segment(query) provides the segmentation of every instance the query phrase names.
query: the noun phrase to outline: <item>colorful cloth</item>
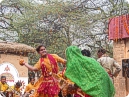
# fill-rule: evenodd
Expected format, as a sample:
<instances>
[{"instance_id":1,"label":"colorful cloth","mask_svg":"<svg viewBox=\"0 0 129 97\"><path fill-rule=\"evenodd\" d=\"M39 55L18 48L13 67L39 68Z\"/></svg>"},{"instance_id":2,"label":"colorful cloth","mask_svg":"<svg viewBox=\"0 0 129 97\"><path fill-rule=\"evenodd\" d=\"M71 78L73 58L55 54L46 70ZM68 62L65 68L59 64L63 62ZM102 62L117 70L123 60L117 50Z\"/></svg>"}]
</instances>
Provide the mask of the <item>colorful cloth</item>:
<instances>
[{"instance_id":1,"label":"colorful cloth","mask_svg":"<svg viewBox=\"0 0 129 97\"><path fill-rule=\"evenodd\" d=\"M75 83L78 86L82 89L82 91L89 95L93 97L114 97L115 91L113 84L110 78L107 73L103 68L97 61L92 58L87 57L82 55L80 49L78 47L74 46L71 46L67 48L66 52L67 64L67 68L65 74L65 76Z\"/></svg>"},{"instance_id":2,"label":"colorful cloth","mask_svg":"<svg viewBox=\"0 0 129 97\"><path fill-rule=\"evenodd\" d=\"M65 77L65 73L66 69L65 67L61 74L61 75L65 80L66 78L67 84L68 82L70 86L70 83L72 85L76 84L74 83L70 80ZM74 94L74 97L82 97L78 94L76 94L77 90L76 89L76 93L74 90L69 92L71 94ZM92 97L84 93L82 94L86 97ZM66 87L68 88L67 85ZM65 88L64 89L65 91ZM62 90L63 90L63 89L62 88ZM68 90L68 89L67 88L67 90ZM74 93L72 93L72 92L73 92Z\"/></svg>"},{"instance_id":3,"label":"colorful cloth","mask_svg":"<svg viewBox=\"0 0 129 97\"><path fill-rule=\"evenodd\" d=\"M127 18L125 19L128 20L129 15L120 15L122 16L117 16L109 19L109 22L108 29L109 27L108 31L109 35L108 35L110 40L115 40L116 38L116 40L120 39L129 38L129 34L127 33L127 29L129 28L126 28L125 23L128 25L128 22L127 21L123 21L123 18Z\"/></svg>"},{"instance_id":4,"label":"colorful cloth","mask_svg":"<svg viewBox=\"0 0 129 97\"><path fill-rule=\"evenodd\" d=\"M57 62L63 63L64 65L65 61L65 60L59 57L58 55L54 54L48 54L46 58L40 58L39 62L37 62L37 63L34 67L38 69L41 69L42 71L42 77L35 83L36 89L37 87L37 92L34 97L57 97L60 90L59 87L57 80L52 76L52 72L53 73L57 74L58 72L58 67Z\"/></svg>"}]
</instances>

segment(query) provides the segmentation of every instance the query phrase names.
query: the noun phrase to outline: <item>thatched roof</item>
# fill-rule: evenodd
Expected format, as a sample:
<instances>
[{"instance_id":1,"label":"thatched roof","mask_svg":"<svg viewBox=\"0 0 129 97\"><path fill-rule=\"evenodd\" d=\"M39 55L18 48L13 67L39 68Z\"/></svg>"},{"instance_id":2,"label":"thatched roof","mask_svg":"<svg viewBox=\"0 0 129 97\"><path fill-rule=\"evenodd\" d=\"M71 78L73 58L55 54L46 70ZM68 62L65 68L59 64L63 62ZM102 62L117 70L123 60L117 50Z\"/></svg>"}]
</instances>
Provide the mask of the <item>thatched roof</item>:
<instances>
[{"instance_id":1,"label":"thatched roof","mask_svg":"<svg viewBox=\"0 0 129 97\"><path fill-rule=\"evenodd\" d=\"M20 54L18 53L23 54L34 53L35 51L36 50L32 47L25 44L17 43L4 41L0 40L0 53L11 53Z\"/></svg>"}]
</instances>

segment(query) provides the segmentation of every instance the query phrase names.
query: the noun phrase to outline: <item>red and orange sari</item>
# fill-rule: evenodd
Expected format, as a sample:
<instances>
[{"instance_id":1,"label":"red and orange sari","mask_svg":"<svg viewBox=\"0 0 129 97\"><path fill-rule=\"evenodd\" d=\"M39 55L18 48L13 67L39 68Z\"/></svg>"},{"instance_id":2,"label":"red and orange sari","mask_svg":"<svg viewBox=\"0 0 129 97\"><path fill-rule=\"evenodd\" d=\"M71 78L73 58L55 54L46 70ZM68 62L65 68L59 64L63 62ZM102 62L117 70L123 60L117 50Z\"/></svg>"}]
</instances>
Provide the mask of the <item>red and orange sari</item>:
<instances>
[{"instance_id":1,"label":"red and orange sari","mask_svg":"<svg viewBox=\"0 0 129 97\"><path fill-rule=\"evenodd\" d=\"M38 63L34 66L38 69L41 69L42 71L42 77L36 82L35 86L37 87L37 91L35 93L34 97L58 97L58 94L60 90L59 87L58 82L52 75L53 73L56 74L58 73L58 67L57 62L64 63L65 63L65 60L54 54L48 54L46 58L40 58L39 62L36 62Z\"/></svg>"}]
</instances>

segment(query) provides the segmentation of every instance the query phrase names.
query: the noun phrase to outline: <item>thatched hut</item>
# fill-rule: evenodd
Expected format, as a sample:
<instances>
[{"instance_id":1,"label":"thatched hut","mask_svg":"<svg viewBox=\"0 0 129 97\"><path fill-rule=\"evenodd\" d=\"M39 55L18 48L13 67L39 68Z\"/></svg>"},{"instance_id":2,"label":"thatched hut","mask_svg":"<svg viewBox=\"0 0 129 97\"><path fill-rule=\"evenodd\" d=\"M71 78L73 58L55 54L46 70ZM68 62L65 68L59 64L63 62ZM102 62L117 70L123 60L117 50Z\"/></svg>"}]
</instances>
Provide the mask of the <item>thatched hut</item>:
<instances>
[{"instance_id":1,"label":"thatched hut","mask_svg":"<svg viewBox=\"0 0 129 97\"><path fill-rule=\"evenodd\" d=\"M24 44L11 42L8 42L0 40L0 55L1 53L8 54L6 53L10 54L21 55L27 56L28 53L34 53L35 51L36 50L32 47Z\"/></svg>"},{"instance_id":2,"label":"thatched hut","mask_svg":"<svg viewBox=\"0 0 129 97\"><path fill-rule=\"evenodd\" d=\"M24 66L20 66L19 63L19 59L21 59L21 58L25 60L27 63L28 61L28 56L27 58L28 53L34 53L35 51L35 49L34 48L24 44L18 43L9 42L3 41L0 40L0 76L5 75L7 78L7 83L12 86L15 82L20 81L24 84L23 85L22 88L24 89L26 84L28 84L28 69Z\"/></svg>"}]
</instances>

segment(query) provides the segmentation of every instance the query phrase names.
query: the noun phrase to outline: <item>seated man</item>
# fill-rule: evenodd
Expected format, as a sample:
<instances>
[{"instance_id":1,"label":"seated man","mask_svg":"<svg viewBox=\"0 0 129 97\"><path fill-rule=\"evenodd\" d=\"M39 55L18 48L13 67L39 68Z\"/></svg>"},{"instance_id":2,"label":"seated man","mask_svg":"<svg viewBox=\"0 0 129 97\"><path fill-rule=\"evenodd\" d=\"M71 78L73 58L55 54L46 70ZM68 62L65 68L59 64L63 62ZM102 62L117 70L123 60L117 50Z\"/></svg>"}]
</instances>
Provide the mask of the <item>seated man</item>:
<instances>
[{"instance_id":1,"label":"seated man","mask_svg":"<svg viewBox=\"0 0 129 97\"><path fill-rule=\"evenodd\" d=\"M35 88L34 86L35 80L34 78L30 78L30 83L26 86L25 93L30 94L34 94L31 92L34 92Z\"/></svg>"},{"instance_id":2,"label":"seated man","mask_svg":"<svg viewBox=\"0 0 129 97\"><path fill-rule=\"evenodd\" d=\"M11 87L11 92L13 89L14 95L19 95L20 96L21 95L21 91L20 88L22 85L22 83L21 82L17 82L14 86Z\"/></svg>"},{"instance_id":3,"label":"seated man","mask_svg":"<svg viewBox=\"0 0 129 97\"><path fill-rule=\"evenodd\" d=\"M6 95L6 91L7 91L9 87L6 83L6 76L1 76L0 89L1 92L5 95Z\"/></svg>"}]
</instances>

